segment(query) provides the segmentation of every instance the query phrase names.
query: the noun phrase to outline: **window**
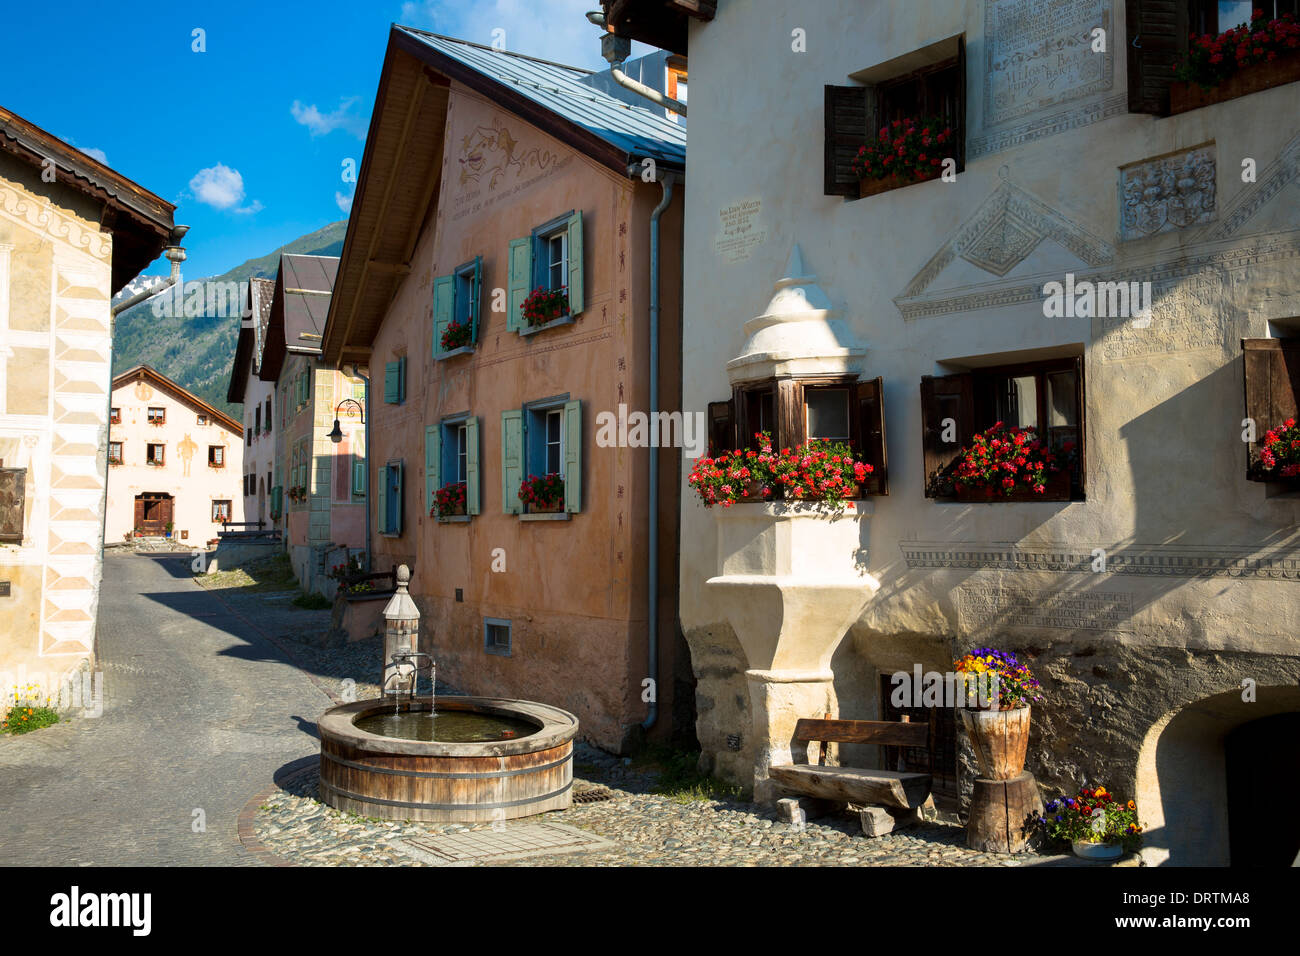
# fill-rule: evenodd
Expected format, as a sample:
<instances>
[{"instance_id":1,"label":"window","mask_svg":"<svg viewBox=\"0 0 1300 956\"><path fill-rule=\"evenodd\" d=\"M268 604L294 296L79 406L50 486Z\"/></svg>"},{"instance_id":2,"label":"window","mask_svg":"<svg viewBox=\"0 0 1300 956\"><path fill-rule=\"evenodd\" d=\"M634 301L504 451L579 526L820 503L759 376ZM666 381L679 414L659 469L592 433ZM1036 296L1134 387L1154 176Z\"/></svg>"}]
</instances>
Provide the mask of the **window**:
<instances>
[{"instance_id":1,"label":"window","mask_svg":"<svg viewBox=\"0 0 1300 956\"><path fill-rule=\"evenodd\" d=\"M165 423L166 417L166 412L165 408L159 407L149 407L147 410L147 421L151 424L161 424Z\"/></svg>"},{"instance_id":2,"label":"window","mask_svg":"<svg viewBox=\"0 0 1300 956\"><path fill-rule=\"evenodd\" d=\"M119 407L112 407L110 410L110 424L121 424L121 411Z\"/></svg>"},{"instance_id":3,"label":"window","mask_svg":"<svg viewBox=\"0 0 1300 956\"><path fill-rule=\"evenodd\" d=\"M568 313L554 322L567 322L584 311L585 305L583 259L584 238L582 211L574 211L558 217L534 229L530 236L511 240L508 257L509 276L508 283L507 330L525 333L531 331L523 320L522 309L525 299L537 288L548 290L565 289L568 297Z\"/></svg>"},{"instance_id":4,"label":"window","mask_svg":"<svg viewBox=\"0 0 1300 956\"><path fill-rule=\"evenodd\" d=\"M1297 399L1300 395L1300 338L1242 339L1245 392L1245 414L1254 424L1257 441L1247 445L1247 477L1254 482L1278 481L1278 469L1266 470L1259 456L1268 430L1282 427L1287 420L1300 417Z\"/></svg>"},{"instance_id":5,"label":"window","mask_svg":"<svg viewBox=\"0 0 1300 956\"><path fill-rule=\"evenodd\" d=\"M1251 23L1253 10L1260 10L1264 20L1273 20L1285 14L1297 15L1297 0L1193 0L1189 5L1189 32L1199 34L1218 34L1241 25Z\"/></svg>"},{"instance_id":6,"label":"window","mask_svg":"<svg viewBox=\"0 0 1300 956\"><path fill-rule=\"evenodd\" d=\"M486 653L503 656L511 656L511 621L492 618L484 618L484 645Z\"/></svg>"},{"instance_id":7,"label":"window","mask_svg":"<svg viewBox=\"0 0 1300 956\"><path fill-rule=\"evenodd\" d=\"M447 486L463 482L465 486L465 515L481 514L481 482L479 470L479 420L475 417L462 415L446 419L436 425L426 428L426 511L434 507L436 491Z\"/></svg>"},{"instance_id":8,"label":"window","mask_svg":"<svg viewBox=\"0 0 1300 956\"><path fill-rule=\"evenodd\" d=\"M108 453L109 465L122 465L122 454L123 442L109 442Z\"/></svg>"},{"instance_id":9,"label":"window","mask_svg":"<svg viewBox=\"0 0 1300 956\"><path fill-rule=\"evenodd\" d=\"M272 429L272 397L268 396L265 402L264 427L265 433L270 433Z\"/></svg>"},{"instance_id":10,"label":"window","mask_svg":"<svg viewBox=\"0 0 1300 956\"><path fill-rule=\"evenodd\" d=\"M364 431L356 431L352 437L351 493L354 498L364 498L366 494L366 484L367 474L366 453L364 443Z\"/></svg>"},{"instance_id":11,"label":"window","mask_svg":"<svg viewBox=\"0 0 1300 956\"><path fill-rule=\"evenodd\" d=\"M211 509L213 522L227 522L231 520L231 504L230 500L213 500Z\"/></svg>"},{"instance_id":12,"label":"window","mask_svg":"<svg viewBox=\"0 0 1300 956\"><path fill-rule=\"evenodd\" d=\"M578 513L581 509L582 456L582 402L562 396L530 404L523 408L502 412L502 486L503 512L511 514L522 514L523 506L519 499L520 486L526 478L558 474L564 482L564 513Z\"/></svg>"},{"instance_id":13,"label":"window","mask_svg":"<svg viewBox=\"0 0 1300 956\"><path fill-rule=\"evenodd\" d=\"M1084 498L1084 400L1083 364L1082 357L982 368L943 377L923 377L921 385L926 497L948 497L953 493L950 468L975 435L1000 421L1013 426L1033 428L1067 470L1068 486L1054 490L1050 484L1043 500L1071 500Z\"/></svg>"},{"instance_id":14,"label":"window","mask_svg":"<svg viewBox=\"0 0 1300 956\"><path fill-rule=\"evenodd\" d=\"M406 357L402 356L396 360L385 365L384 402L388 404L402 404L405 399L405 381Z\"/></svg>"},{"instance_id":15,"label":"window","mask_svg":"<svg viewBox=\"0 0 1300 956\"><path fill-rule=\"evenodd\" d=\"M208 423L208 416L204 414L198 414L196 422L198 426L206 426Z\"/></svg>"},{"instance_id":16,"label":"window","mask_svg":"<svg viewBox=\"0 0 1300 956\"><path fill-rule=\"evenodd\" d=\"M862 495L888 495L888 475L883 408L883 379L860 381L844 376L824 376L813 378L772 380L735 387L731 400L710 403L708 410L710 454L737 448L758 448L757 433L768 432L776 448L793 447L812 439L847 443L858 458L871 465L873 472L861 486Z\"/></svg>"},{"instance_id":17,"label":"window","mask_svg":"<svg viewBox=\"0 0 1300 956\"><path fill-rule=\"evenodd\" d=\"M876 141L880 129L897 121L938 117L956 133L950 147L944 147L944 158L955 159L957 172L964 170L964 128L966 108L964 37L955 36L852 75L859 85L824 87L824 194L857 198L860 194L859 180L851 165L860 148Z\"/></svg>"},{"instance_id":18,"label":"window","mask_svg":"<svg viewBox=\"0 0 1300 956\"><path fill-rule=\"evenodd\" d=\"M433 291L434 300L433 317L433 356L438 358L462 348L470 348L477 343L480 317L482 263L481 256L459 266L451 275L434 278ZM458 340L462 343L443 348L443 339L453 322L458 326L468 329Z\"/></svg>"},{"instance_id":19,"label":"window","mask_svg":"<svg viewBox=\"0 0 1300 956\"><path fill-rule=\"evenodd\" d=\"M25 468L8 468L0 467L0 541L21 544L23 540L25 519L25 485L27 472Z\"/></svg>"},{"instance_id":20,"label":"window","mask_svg":"<svg viewBox=\"0 0 1300 956\"><path fill-rule=\"evenodd\" d=\"M253 430L254 434L261 432L262 418L262 409L260 405L255 410L255 421Z\"/></svg>"},{"instance_id":21,"label":"window","mask_svg":"<svg viewBox=\"0 0 1300 956\"><path fill-rule=\"evenodd\" d=\"M165 444L158 444L150 443L145 447L147 448L146 459L147 464L151 466L164 466L165 462Z\"/></svg>"},{"instance_id":22,"label":"window","mask_svg":"<svg viewBox=\"0 0 1300 956\"><path fill-rule=\"evenodd\" d=\"M208 466L218 468L224 467L224 446L209 446L208 451Z\"/></svg>"},{"instance_id":23,"label":"window","mask_svg":"<svg viewBox=\"0 0 1300 956\"><path fill-rule=\"evenodd\" d=\"M391 460L379 468L378 533L395 537L401 535L403 511L402 505L403 463L399 460Z\"/></svg>"},{"instance_id":24,"label":"window","mask_svg":"<svg viewBox=\"0 0 1300 956\"><path fill-rule=\"evenodd\" d=\"M684 104L688 104L688 73L686 67L677 65L670 61L667 70L667 96ZM679 123L685 123L685 118L665 107L665 113L667 117Z\"/></svg>"}]
</instances>

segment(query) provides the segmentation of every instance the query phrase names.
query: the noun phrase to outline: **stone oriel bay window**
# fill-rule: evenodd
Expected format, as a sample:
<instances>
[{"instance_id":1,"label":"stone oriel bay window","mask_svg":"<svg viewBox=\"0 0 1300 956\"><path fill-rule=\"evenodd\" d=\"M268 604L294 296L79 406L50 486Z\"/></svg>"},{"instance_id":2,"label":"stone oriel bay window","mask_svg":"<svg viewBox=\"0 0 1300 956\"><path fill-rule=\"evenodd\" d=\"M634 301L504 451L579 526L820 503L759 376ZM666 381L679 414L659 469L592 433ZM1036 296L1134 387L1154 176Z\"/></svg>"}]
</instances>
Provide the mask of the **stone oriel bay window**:
<instances>
[{"instance_id":1,"label":"stone oriel bay window","mask_svg":"<svg viewBox=\"0 0 1300 956\"><path fill-rule=\"evenodd\" d=\"M425 512L432 513L438 491L447 485L465 484L465 503L464 514L466 518L481 513L480 427L479 418L463 414L446 418L437 424L425 427ZM449 516L440 516L440 520L448 520Z\"/></svg>"},{"instance_id":2,"label":"stone oriel bay window","mask_svg":"<svg viewBox=\"0 0 1300 956\"><path fill-rule=\"evenodd\" d=\"M570 322L585 309L584 256L584 232L582 211L569 212L535 228L529 236L511 240L507 258L508 276L507 330L525 335ZM542 325L530 326L523 317L523 303L537 289L548 291L565 290L568 300L568 312Z\"/></svg>"},{"instance_id":3,"label":"stone oriel bay window","mask_svg":"<svg viewBox=\"0 0 1300 956\"><path fill-rule=\"evenodd\" d=\"M477 255L474 259L456 268L452 274L435 278L433 284L433 329L432 348L435 361L474 350L479 335L482 279L482 257ZM463 330L455 340L444 346L444 338L448 337L449 331Z\"/></svg>"},{"instance_id":4,"label":"stone oriel bay window","mask_svg":"<svg viewBox=\"0 0 1300 956\"><path fill-rule=\"evenodd\" d=\"M1055 482L1049 481L1047 492L1034 500L1082 500L1085 496L1085 399L1082 355L1041 361L977 367L951 375L923 377L920 384L926 497L949 498L955 494L951 471L976 434L1000 422L1010 426L1034 429L1066 473Z\"/></svg>"},{"instance_id":5,"label":"stone oriel bay window","mask_svg":"<svg viewBox=\"0 0 1300 956\"><path fill-rule=\"evenodd\" d=\"M1282 429L1288 420L1300 420L1300 338L1242 339L1245 401L1245 416L1253 426L1256 441L1247 444L1247 478L1259 482L1282 481L1280 465L1269 470L1261 459L1268 431Z\"/></svg>"},{"instance_id":6,"label":"stone oriel bay window","mask_svg":"<svg viewBox=\"0 0 1300 956\"><path fill-rule=\"evenodd\" d=\"M862 147L878 142L879 130L905 120L941 119L954 133L953 139L939 148L939 159L952 158L959 173L965 166L966 67L964 36L954 36L850 75L855 84L849 86L827 85L824 89L824 194L859 198L861 187L852 162ZM883 188L897 188L911 183L904 181Z\"/></svg>"},{"instance_id":7,"label":"stone oriel bay window","mask_svg":"<svg viewBox=\"0 0 1300 956\"><path fill-rule=\"evenodd\" d=\"M524 480L536 476L558 475L564 483L563 515L581 512L582 492L582 402L563 395L528 403L523 408L502 411L502 497L503 513L524 515L526 509L518 494Z\"/></svg>"}]
</instances>

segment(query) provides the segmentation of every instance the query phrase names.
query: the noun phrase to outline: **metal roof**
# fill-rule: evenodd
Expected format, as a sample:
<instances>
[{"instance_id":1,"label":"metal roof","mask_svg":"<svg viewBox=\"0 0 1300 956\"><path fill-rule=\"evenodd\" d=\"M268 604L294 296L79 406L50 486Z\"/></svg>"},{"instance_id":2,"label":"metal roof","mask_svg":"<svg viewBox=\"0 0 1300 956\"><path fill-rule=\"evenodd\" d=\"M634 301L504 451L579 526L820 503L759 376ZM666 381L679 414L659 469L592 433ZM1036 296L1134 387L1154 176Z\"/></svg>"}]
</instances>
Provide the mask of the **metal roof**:
<instances>
[{"instance_id":1,"label":"metal roof","mask_svg":"<svg viewBox=\"0 0 1300 956\"><path fill-rule=\"evenodd\" d=\"M321 336L329 309L330 298L339 264L339 258L307 255L282 254L280 280L283 284L285 346L291 351L320 351Z\"/></svg>"},{"instance_id":2,"label":"metal roof","mask_svg":"<svg viewBox=\"0 0 1300 956\"><path fill-rule=\"evenodd\" d=\"M685 168L686 130L654 108L626 103L580 81L589 71L399 25L395 29L496 83L515 92L635 157L649 157L673 167Z\"/></svg>"}]
</instances>

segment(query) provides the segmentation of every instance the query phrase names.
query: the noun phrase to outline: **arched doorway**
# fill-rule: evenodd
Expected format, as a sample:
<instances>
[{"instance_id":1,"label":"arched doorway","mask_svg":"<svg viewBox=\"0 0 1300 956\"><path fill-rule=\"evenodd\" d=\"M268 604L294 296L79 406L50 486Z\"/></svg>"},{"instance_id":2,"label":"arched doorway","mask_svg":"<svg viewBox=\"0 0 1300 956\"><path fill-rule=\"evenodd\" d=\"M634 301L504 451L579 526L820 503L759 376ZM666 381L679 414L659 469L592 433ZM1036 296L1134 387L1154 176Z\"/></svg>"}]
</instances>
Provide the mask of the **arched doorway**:
<instances>
[{"instance_id":1,"label":"arched doorway","mask_svg":"<svg viewBox=\"0 0 1300 956\"><path fill-rule=\"evenodd\" d=\"M1280 809L1279 804L1300 789L1300 713L1285 713L1262 718L1237 727L1225 738L1225 759L1227 779L1229 854L1231 866L1284 867L1292 865L1300 851L1300 815Z\"/></svg>"},{"instance_id":2,"label":"arched doorway","mask_svg":"<svg viewBox=\"0 0 1300 956\"><path fill-rule=\"evenodd\" d=\"M1300 713L1300 688L1293 686L1258 686L1251 699L1243 700L1243 690L1234 690L1194 701L1156 721L1147 734L1138 758L1136 798L1146 837L1143 855L1149 864L1200 866L1255 865L1260 853L1271 859L1288 853L1287 866L1298 852L1296 822L1279 827L1277 798L1288 791L1279 775L1300 773L1300 738L1295 734Z\"/></svg>"}]
</instances>

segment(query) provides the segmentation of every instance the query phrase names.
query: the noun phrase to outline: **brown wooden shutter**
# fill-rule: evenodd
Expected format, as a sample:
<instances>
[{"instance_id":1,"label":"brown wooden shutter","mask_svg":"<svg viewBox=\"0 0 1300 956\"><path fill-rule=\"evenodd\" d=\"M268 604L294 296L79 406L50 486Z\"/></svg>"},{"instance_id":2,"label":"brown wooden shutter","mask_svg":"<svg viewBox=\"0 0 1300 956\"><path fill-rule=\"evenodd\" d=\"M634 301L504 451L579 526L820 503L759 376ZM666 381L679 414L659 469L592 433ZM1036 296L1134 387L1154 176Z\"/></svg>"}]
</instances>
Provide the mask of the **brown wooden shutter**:
<instances>
[{"instance_id":1,"label":"brown wooden shutter","mask_svg":"<svg viewBox=\"0 0 1300 956\"><path fill-rule=\"evenodd\" d=\"M868 495L888 495L887 451L883 410L883 379L878 377L874 380L856 383L859 454L873 467L873 472L862 485L863 492Z\"/></svg>"},{"instance_id":2,"label":"brown wooden shutter","mask_svg":"<svg viewBox=\"0 0 1300 956\"><path fill-rule=\"evenodd\" d=\"M921 397L925 488L925 497L941 497L951 494L951 481L941 474L969 443L974 433L974 412L973 377L969 372L940 377L924 376L921 382ZM950 443L943 442L944 420L952 418L956 426L955 442Z\"/></svg>"},{"instance_id":3,"label":"brown wooden shutter","mask_svg":"<svg viewBox=\"0 0 1300 956\"><path fill-rule=\"evenodd\" d=\"M718 452L737 449L734 404L732 400L708 403L709 432L710 454L715 456Z\"/></svg>"},{"instance_id":4,"label":"brown wooden shutter","mask_svg":"<svg viewBox=\"0 0 1300 956\"><path fill-rule=\"evenodd\" d=\"M1129 112L1167 115L1169 108L1169 85L1173 80L1176 63L1183 54L1188 29L1187 0L1126 0L1128 99Z\"/></svg>"},{"instance_id":5,"label":"brown wooden shutter","mask_svg":"<svg viewBox=\"0 0 1300 956\"><path fill-rule=\"evenodd\" d=\"M874 102L874 89L864 86L845 87L826 85L825 91L824 164L824 194L857 197L859 191L858 180L850 164L860 148L866 144L870 124L868 118L870 104Z\"/></svg>"},{"instance_id":6,"label":"brown wooden shutter","mask_svg":"<svg viewBox=\"0 0 1300 956\"><path fill-rule=\"evenodd\" d=\"M1077 474L1078 492L1082 495L1086 495L1086 477L1087 473L1086 458L1086 437L1087 425L1086 402L1086 390L1084 378L1084 356L1079 356L1075 358L1076 386L1077 430L1077 441L1078 459Z\"/></svg>"},{"instance_id":7,"label":"brown wooden shutter","mask_svg":"<svg viewBox=\"0 0 1300 956\"><path fill-rule=\"evenodd\" d=\"M1257 441L1248 445L1248 474L1258 478L1258 454L1266 431L1281 426L1288 418L1300 418L1300 347L1300 340L1272 339L1242 339L1246 416L1255 422Z\"/></svg>"},{"instance_id":8,"label":"brown wooden shutter","mask_svg":"<svg viewBox=\"0 0 1300 956\"><path fill-rule=\"evenodd\" d=\"M23 538L25 507L25 492L26 468L0 468L0 541L13 542L21 544Z\"/></svg>"},{"instance_id":9,"label":"brown wooden shutter","mask_svg":"<svg viewBox=\"0 0 1300 956\"><path fill-rule=\"evenodd\" d=\"M806 421L803 386L800 382L789 379L782 379L777 382L776 397L776 410L777 432L773 437L774 444L777 448L788 447L793 448L806 441L805 428Z\"/></svg>"},{"instance_id":10,"label":"brown wooden shutter","mask_svg":"<svg viewBox=\"0 0 1300 956\"><path fill-rule=\"evenodd\" d=\"M966 96L967 84L966 70L967 68L964 35L957 38L958 51L957 56L957 114L955 128L957 135L956 160L958 173L965 170L965 146L966 142L965 129L967 121L967 100Z\"/></svg>"}]
</instances>

